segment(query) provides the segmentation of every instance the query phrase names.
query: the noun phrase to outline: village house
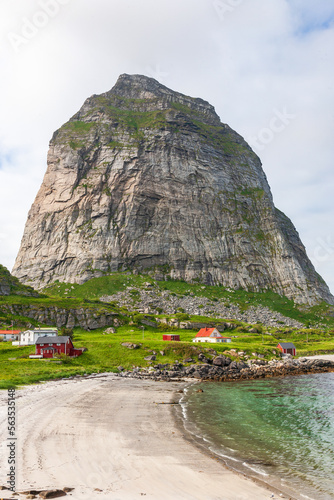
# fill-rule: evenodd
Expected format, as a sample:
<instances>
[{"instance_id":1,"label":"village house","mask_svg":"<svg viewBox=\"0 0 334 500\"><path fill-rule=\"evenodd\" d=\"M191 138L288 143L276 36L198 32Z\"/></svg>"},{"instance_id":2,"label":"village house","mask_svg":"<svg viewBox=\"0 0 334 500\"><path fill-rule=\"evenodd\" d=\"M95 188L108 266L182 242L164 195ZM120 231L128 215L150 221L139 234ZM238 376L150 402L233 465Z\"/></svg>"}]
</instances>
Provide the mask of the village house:
<instances>
[{"instance_id":1,"label":"village house","mask_svg":"<svg viewBox=\"0 0 334 500\"><path fill-rule=\"evenodd\" d=\"M286 343L280 342L277 346L277 348L281 350L282 354L291 354L292 356L296 356L296 348L293 343Z\"/></svg>"},{"instance_id":2,"label":"village house","mask_svg":"<svg viewBox=\"0 0 334 500\"><path fill-rule=\"evenodd\" d=\"M193 340L193 342L209 342L213 343L222 342L231 342L231 338L229 337L223 337L220 333L216 328L203 328L197 333L196 337Z\"/></svg>"},{"instance_id":3,"label":"village house","mask_svg":"<svg viewBox=\"0 0 334 500\"><path fill-rule=\"evenodd\" d=\"M69 336L57 336L55 339L55 336L44 336L37 338L35 346L35 354L28 356L31 358L53 358L57 355L63 354L71 357L75 357L79 356L83 353L85 349L83 348L75 349L72 341Z\"/></svg>"},{"instance_id":4,"label":"village house","mask_svg":"<svg viewBox=\"0 0 334 500\"><path fill-rule=\"evenodd\" d=\"M18 340L19 336L21 332L20 330L0 330L0 336L3 340L4 341L9 341Z\"/></svg>"},{"instance_id":5,"label":"village house","mask_svg":"<svg viewBox=\"0 0 334 500\"><path fill-rule=\"evenodd\" d=\"M58 334L58 330L54 328L37 328L33 330L27 330L21 333L20 337L19 342L13 342L12 346L13 345L20 346L34 345L39 337L52 336L57 336Z\"/></svg>"},{"instance_id":6,"label":"village house","mask_svg":"<svg viewBox=\"0 0 334 500\"><path fill-rule=\"evenodd\" d=\"M163 337L163 341L180 341L180 335L172 334L164 334Z\"/></svg>"}]
</instances>

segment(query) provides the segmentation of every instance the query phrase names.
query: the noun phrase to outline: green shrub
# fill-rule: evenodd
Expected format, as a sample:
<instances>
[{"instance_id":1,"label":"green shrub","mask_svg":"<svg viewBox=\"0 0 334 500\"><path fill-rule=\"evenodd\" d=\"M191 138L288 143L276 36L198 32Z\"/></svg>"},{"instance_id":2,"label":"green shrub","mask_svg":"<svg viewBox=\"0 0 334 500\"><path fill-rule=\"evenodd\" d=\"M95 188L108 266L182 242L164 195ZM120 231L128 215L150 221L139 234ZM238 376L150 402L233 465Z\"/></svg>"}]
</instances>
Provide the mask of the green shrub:
<instances>
[{"instance_id":1,"label":"green shrub","mask_svg":"<svg viewBox=\"0 0 334 500\"><path fill-rule=\"evenodd\" d=\"M180 321L185 321L190 319L190 318L189 314L182 312L180 312L175 314L176 319L178 319Z\"/></svg>"}]
</instances>

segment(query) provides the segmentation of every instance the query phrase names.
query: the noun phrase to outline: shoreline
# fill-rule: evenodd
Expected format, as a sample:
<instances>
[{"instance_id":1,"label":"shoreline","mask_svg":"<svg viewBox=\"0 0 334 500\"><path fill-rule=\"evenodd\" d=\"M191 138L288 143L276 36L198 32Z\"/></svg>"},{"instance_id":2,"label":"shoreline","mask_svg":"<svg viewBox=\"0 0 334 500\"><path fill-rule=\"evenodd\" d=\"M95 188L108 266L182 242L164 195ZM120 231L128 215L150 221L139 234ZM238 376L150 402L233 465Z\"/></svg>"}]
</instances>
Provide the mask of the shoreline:
<instances>
[{"instance_id":1,"label":"shoreline","mask_svg":"<svg viewBox=\"0 0 334 500\"><path fill-rule=\"evenodd\" d=\"M175 416L176 424L182 428L186 434L184 437L188 442L197 447L200 452L205 453L208 457L221 463L222 466L240 477L249 479L261 487L266 489L274 494L274 498L278 497L280 498L292 500L301 500L309 497L304 496L300 492L292 491L289 487L278 484L280 480L278 477L269 475L267 480L261 478L261 474L250 467L248 468L244 465L244 461L240 455L239 457L238 466L233 465L236 460L226 455L222 455L217 451L214 450L214 443L210 442L202 436L186 428L186 418L182 409L180 407ZM194 383L218 383L213 381L197 381ZM195 426L197 425L190 421L189 426L197 427ZM189 387L195 384L188 384ZM309 500L315 500L310 498Z\"/></svg>"},{"instance_id":2,"label":"shoreline","mask_svg":"<svg viewBox=\"0 0 334 500\"><path fill-rule=\"evenodd\" d=\"M169 500L173 498L183 500L200 499L213 500L262 500L270 498L284 498L270 485L262 484L229 469L222 460L200 448L188 435L181 420L180 405L172 403L181 399L180 391L191 382L169 383L146 380L122 379L108 373L77 380L48 382L40 386L31 386L17 391L17 401L19 418L18 441L19 470L17 492L33 489L75 488L68 495L74 500L102 499L129 500L142 496L153 499ZM1 394L1 428L4 424L4 394ZM5 484L3 467L0 478L0 485ZM19 494L14 497L21 499L27 496Z\"/></svg>"}]
</instances>

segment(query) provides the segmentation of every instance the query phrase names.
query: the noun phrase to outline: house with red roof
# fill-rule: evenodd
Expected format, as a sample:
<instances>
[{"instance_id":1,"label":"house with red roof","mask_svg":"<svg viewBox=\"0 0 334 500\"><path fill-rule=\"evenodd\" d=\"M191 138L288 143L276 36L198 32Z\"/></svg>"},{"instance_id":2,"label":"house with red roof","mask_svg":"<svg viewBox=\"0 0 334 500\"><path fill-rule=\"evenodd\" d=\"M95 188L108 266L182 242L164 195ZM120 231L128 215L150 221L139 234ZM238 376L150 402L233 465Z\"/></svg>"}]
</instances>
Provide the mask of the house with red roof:
<instances>
[{"instance_id":1,"label":"house with red roof","mask_svg":"<svg viewBox=\"0 0 334 500\"><path fill-rule=\"evenodd\" d=\"M21 332L20 330L0 330L0 337L4 338L3 339L3 341L11 341L16 340L18 339Z\"/></svg>"},{"instance_id":2,"label":"house with red roof","mask_svg":"<svg viewBox=\"0 0 334 500\"><path fill-rule=\"evenodd\" d=\"M229 337L223 337L220 333L216 328L205 328L207 327L200 329L196 336L193 340L193 342L209 342L213 343L222 342L231 342L231 338Z\"/></svg>"}]
</instances>

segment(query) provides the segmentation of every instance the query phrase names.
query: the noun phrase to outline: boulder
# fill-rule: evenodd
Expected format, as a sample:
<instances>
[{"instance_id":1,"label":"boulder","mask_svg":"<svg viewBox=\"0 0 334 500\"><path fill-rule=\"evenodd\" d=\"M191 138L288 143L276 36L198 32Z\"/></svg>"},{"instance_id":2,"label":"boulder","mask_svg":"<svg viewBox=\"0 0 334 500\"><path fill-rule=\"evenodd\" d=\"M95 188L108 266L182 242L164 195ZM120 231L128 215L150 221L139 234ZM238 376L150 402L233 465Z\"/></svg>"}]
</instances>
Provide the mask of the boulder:
<instances>
[{"instance_id":1,"label":"boulder","mask_svg":"<svg viewBox=\"0 0 334 500\"><path fill-rule=\"evenodd\" d=\"M45 490L40 492L39 495L41 498L46 499L57 498L59 497L66 496L66 492L62 490L56 489L52 490Z\"/></svg>"},{"instance_id":2,"label":"boulder","mask_svg":"<svg viewBox=\"0 0 334 500\"><path fill-rule=\"evenodd\" d=\"M136 344L128 342L124 342L121 344L124 348L125 347L129 349L139 349L141 346L138 344Z\"/></svg>"}]
</instances>

